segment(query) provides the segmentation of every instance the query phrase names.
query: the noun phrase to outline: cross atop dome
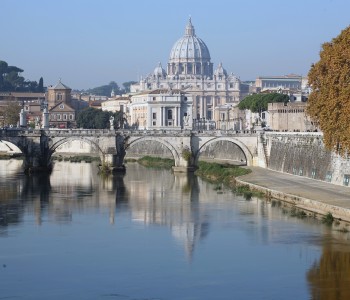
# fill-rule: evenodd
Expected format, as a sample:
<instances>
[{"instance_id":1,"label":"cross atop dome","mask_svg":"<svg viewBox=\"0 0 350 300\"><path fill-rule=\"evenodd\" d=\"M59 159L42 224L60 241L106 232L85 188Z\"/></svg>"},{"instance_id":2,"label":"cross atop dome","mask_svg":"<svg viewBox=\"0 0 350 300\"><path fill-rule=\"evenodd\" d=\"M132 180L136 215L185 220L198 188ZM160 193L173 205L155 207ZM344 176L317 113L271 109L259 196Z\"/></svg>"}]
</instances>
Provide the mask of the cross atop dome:
<instances>
[{"instance_id":1,"label":"cross atop dome","mask_svg":"<svg viewBox=\"0 0 350 300\"><path fill-rule=\"evenodd\" d=\"M190 15L188 23L185 30L185 35L190 36L195 36L195 30L193 24L192 26L191 17Z\"/></svg>"}]
</instances>

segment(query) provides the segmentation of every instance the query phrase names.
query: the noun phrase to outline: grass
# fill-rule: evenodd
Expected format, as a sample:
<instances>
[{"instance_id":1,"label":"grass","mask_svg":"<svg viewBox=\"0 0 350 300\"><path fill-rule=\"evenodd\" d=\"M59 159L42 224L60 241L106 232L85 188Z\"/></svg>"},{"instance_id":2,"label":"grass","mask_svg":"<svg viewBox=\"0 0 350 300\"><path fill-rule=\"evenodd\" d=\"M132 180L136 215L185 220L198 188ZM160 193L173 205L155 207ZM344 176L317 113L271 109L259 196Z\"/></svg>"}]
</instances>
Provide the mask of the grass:
<instances>
[{"instance_id":1,"label":"grass","mask_svg":"<svg viewBox=\"0 0 350 300\"><path fill-rule=\"evenodd\" d=\"M229 184L234 181L234 177L241 176L247 174L251 172L251 170L242 168L234 165L226 164L211 163L200 161L199 164L198 169L195 174L212 182L217 183L222 183Z\"/></svg>"},{"instance_id":2,"label":"grass","mask_svg":"<svg viewBox=\"0 0 350 300\"><path fill-rule=\"evenodd\" d=\"M98 157L89 156L85 155L80 155L78 156L69 156L64 157L60 156L54 156L53 158L54 162L55 160L60 161L67 161L77 163L83 162L90 163L94 161L100 162L100 158Z\"/></svg>"},{"instance_id":3,"label":"grass","mask_svg":"<svg viewBox=\"0 0 350 300\"><path fill-rule=\"evenodd\" d=\"M160 168L171 169L175 164L174 160L173 159L161 158L157 157L145 156L138 160L137 162L146 167L153 168Z\"/></svg>"},{"instance_id":4,"label":"grass","mask_svg":"<svg viewBox=\"0 0 350 300\"><path fill-rule=\"evenodd\" d=\"M21 153L12 154L4 153L0 153L0 160L6 160L13 159L22 160L23 158L23 154Z\"/></svg>"},{"instance_id":5,"label":"grass","mask_svg":"<svg viewBox=\"0 0 350 300\"><path fill-rule=\"evenodd\" d=\"M331 225L332 225L334 221L334 217L333 216L330 212L326 214L322 219L322 223L323 223L330 226Z\"/></svg>"}]
</instances>

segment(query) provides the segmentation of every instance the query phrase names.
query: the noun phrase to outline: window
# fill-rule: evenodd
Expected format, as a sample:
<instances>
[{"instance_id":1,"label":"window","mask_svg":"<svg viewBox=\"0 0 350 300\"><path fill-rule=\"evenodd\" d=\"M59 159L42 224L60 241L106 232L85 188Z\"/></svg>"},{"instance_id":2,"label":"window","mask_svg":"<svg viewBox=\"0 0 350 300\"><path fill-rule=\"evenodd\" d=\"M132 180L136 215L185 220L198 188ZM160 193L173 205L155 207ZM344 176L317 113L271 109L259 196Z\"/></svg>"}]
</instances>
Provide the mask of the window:
<instances>
[{"instance_id":1,"label":"window","mask_svg":"<svg viewBox=\"0 0 350 300\"><path fill-rule=\"evenodd\" d=\"M154 102L156 99L156 97L151 98L153 99Z\"/></svg>"},{"instance_id":2,"label":"window","mask_svg":"<svg viewBox=\"0 0 350 300\"><path fill-rule=\"evenodd\" d=\"M73 114L70 114L69 117L70 120L73 120Z\"/></svg>"},{"instance_id":3,"label":"window","mask_svg":"<svg viewBox=\"0 0 350 300\"><path fill-rule=\"evenodd\" d=\"M331 182L332 178L332 172L328 171L326 175L326 180L327 182Z\"/></svg>"},{"instance_id":4,"label":"window","mask_svg":"<svg viewBox=\"0 0 350 300\"><path fill-rule=\"evenodd\" d=\"M232 82L231 84L230 82L230 88L233 88L234 87Z\"/></svg>"},{"instance_id":5,"label":"window","mask_svg":"<svg viewBox=\"0 0 350 300\"><path fill-rule=\"evenodd\" d=\"M349 186L350 176L350 175L346 174L345 176L344 174L343 185L348 186Z\"/></svg>"},{"instance_id":6,"label":"window","mask_svg":"<svg viewBox=\"0 0 350 300\"><path fill-rule=\"evenodd\" d=\"M156 119L156 113L155 112L152 114L152 118L155 119Z\"/></svg>"},{"instance_id":7,"label":"window","mask_svg":"<svg viewBox=\"0 0 350 300\"><path fill-rule=\"evenodd\" d=\"M173 118L172 111L173 110L168 110L167 112L168 120L171 120Z\"/></svg>"},{"instance_id":8,"label":"window","mask_svg":"<svg viewBox=\"0 0 350 300\"><path fill-rule=\"evenodd\" d=\"M62 103L59 107L60 109L64 109L64 105Z\"/></svg>"},{"instance_id":9,"label":"window","mask_svg":"<svg viewBox=\"0 0 350 300\"><path fill-rule=\"evenodd\" d=\"M61 120L61 115L59 114L57 114L57 119L60 120Z\"/></svg>"},{"instance_id":10,"label":"window","mask_svg":"<svg viewBox=\"0 0 350 300\"><path fill-rule=\"evenodd\" d=\"M316 177L316 169L313 168L311 172L311 178L315 179Z\"/></svg>"},{"instance_id":11,"label":"window","mask_svg":"<svg viewBox=\"0 0 350 300\"><path fill-rule=\"evenodd\" d=\"M63 116L64 121L65 120L67 120L67 115L65 113Z\"/></svg>"},{"instance_id":12,"label":"window","mask_svg":"<svg viewBox=\"0 0 350 300\"><path fill-rule=\"evenodd\" d=\"M152 121L154 122L152 123L154 127L156 125L156 121Z\"/></svg>"}]
</instances>

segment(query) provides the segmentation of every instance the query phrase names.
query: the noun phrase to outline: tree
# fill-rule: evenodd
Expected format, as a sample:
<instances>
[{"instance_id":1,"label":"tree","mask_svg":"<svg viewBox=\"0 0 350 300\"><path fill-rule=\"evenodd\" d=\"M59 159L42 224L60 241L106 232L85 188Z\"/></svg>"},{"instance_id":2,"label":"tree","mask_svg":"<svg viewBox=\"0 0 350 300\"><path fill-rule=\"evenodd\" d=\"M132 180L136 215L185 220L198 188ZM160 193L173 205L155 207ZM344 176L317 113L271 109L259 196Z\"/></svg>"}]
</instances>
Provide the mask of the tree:
<instances>
[{"instance_id":1,"label":"tree","mask_svg":"<svg viewBox=\"0 0 350 300\"><path fill-rule=\"evenodd\" d=\"M123 92L125 93L129 93L130 91L130 86L137 83L136 81L127 81L129 82L125 82L122 84L124 88Z\"/></svg>"},{"instance_id":2,"label":"tree","mask_svg":"<svg viewBox=\"0 0 350 300\"><path fill-rule=\"evenodd\" d=\"M116 120L118 120L119 112L113 113L114 112L104 111L101 110L90 107L85 109L80 112L79 113L77 117L77 126L81 128L92 129L109 129L110 127L110 122L109 120L111 116L113 116L116 124Z\"/></svg>"},{"instance_id":3,"label":"tree","mask_svg":"<svg viewBox=\"0 0 350 300\"><path fill-rule=\"evenodd\" d=\"M35 81L31 81L25 80L25 78L19 75L24 71L16 66L10 66L4 61L0 61L0 92L9 92L13 91L30 92L37 92L38 88L38 83Z\"/></svg>"},{"instance_id":4,"label":"tree","mask_svg":"<svg viewBox=\"0 0 350 300\"><path fill-rule=\"evenodd\" d=\"M240 102L238 106L240 110L248 109L255 113L258 112L266 111L268 107L268 103L283 102L285 103L289 101L289 96L284 94L276 93L271 93L267 94L259 93L261 94L256 94L250 95L245 98Z\"/></svg>"},{"instance_id":5,"label":"tree","mask_svg":"<svg viewBox=\"0 0 350 300\"><path fill-rule=\"evenodd\" d=\"M93 88L86 91L88 93L101 96L105 96L110 97L111 95L112 90L114 90L114 91L117 95L119 91L119 87L117 83L113 81L112 81L107 85L105 85Z\"/></svg>"},{"instance_id":6,"label":"tree","mask_svg":"<svg viewBox=\"0 0 350 300\"><path fill-rule=\"evenodd\" d=\"M18 102L10 101L6 103L6 104L1 112L1 116L3 120L3 125L5 126L9 126L11 125L16 126L19 121L19 115L21 108L21 107Z\"/></svg>"},{"instance_id":7,"label":"tree","mask_svg":"<svg viewBox=\"0 0 350 300\"><path fill-rule=\"evenodd\" d=\"M38 86L37 91L41 93L45 92L44 91L43 78L44 77L40 77Z\"/></svg>"},{"instance_id":8,"label":"tree","mask_svg":"<svg viewBox=\"0 0 350 300\"><path fill-rule=\"evenodd\" d=\"M325 145L329 150L333 150L337 153L343 155L350 152L350 27L347 27L335 38L330 42L323 43L320 55L320 60L316 63L312 65L308 75L308 80L312 90L308 100L307 111L312 120L316 122L323 133L323 140Z\"/></svg>"}]
</instances>

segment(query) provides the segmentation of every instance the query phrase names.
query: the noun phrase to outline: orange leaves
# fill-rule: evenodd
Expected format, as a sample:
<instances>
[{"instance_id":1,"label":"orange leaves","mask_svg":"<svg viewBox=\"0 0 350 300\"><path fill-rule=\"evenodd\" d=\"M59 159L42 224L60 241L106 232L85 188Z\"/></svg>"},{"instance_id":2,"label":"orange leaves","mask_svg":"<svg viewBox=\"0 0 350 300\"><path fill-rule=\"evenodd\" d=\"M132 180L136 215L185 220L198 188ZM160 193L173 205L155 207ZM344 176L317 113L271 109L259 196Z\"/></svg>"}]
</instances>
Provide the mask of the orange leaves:
<instances>
[{"instance_id":1,"label":"orange leaves","mask_svg":"<svg viewBox=\"0 0 350 300\"><path fill-rule=\"evenodd\" d=\"M318 122L324 134L324 141L326 146L331 150L335 149L341 154L350 153L350 26L342 31L340 35L329 42L323 44L320 54L320 59L317 63L312 65L308 75L308 79L313 91L309 98L307 112L313 120Z\"/></svg>"}]
</instances>

